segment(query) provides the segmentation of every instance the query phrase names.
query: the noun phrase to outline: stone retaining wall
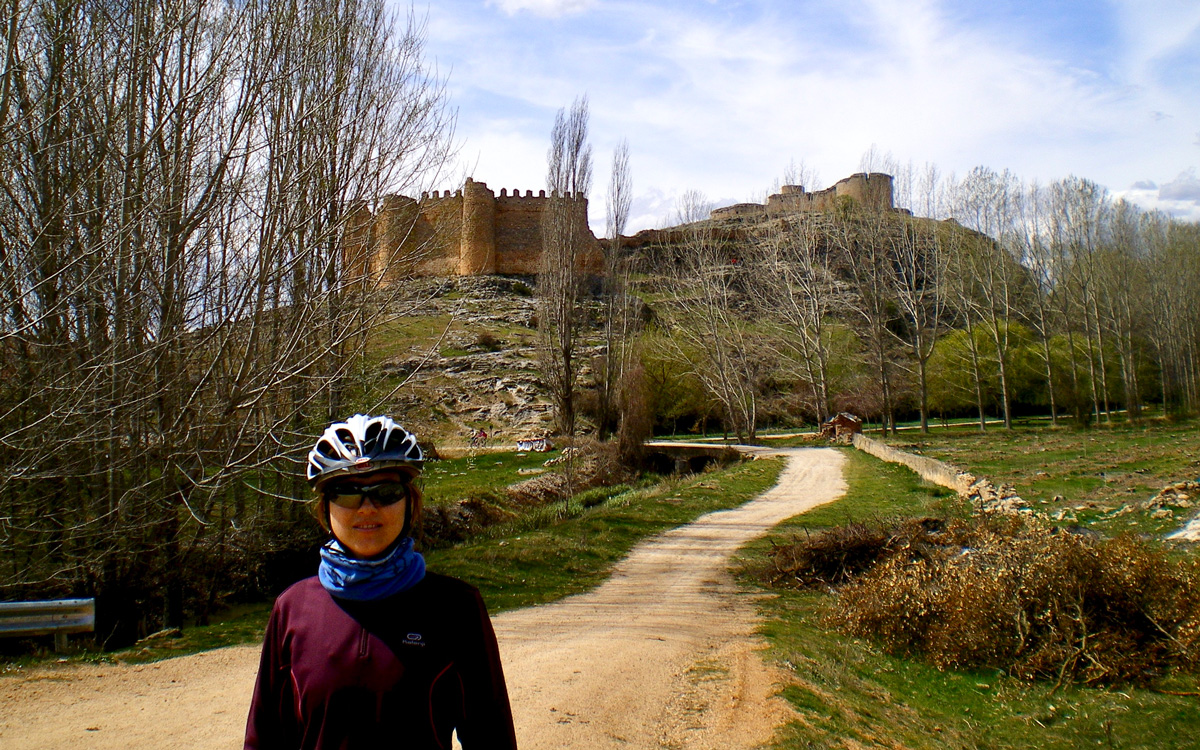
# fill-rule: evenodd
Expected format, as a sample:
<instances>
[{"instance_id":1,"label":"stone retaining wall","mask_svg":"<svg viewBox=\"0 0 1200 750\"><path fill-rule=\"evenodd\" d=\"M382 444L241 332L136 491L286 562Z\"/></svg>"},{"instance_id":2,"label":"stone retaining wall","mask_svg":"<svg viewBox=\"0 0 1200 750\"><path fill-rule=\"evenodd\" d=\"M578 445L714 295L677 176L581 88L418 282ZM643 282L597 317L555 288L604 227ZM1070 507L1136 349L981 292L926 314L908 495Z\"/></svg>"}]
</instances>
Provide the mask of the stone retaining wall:
<instances>
[{"instance_id":1,"label":"stone retaining wall","mask_svg":"<svg viewBox=\"0 0 1200 750\"><path fill-rule=\"evenodd\" d=\"M855 434L853 438L854 447L887 462L898 463L905 465L927 481L956 491L961 494L967 494L974 478L969 475L942 461L902 451L860 434Z\"/></svg>"}]
</instances>

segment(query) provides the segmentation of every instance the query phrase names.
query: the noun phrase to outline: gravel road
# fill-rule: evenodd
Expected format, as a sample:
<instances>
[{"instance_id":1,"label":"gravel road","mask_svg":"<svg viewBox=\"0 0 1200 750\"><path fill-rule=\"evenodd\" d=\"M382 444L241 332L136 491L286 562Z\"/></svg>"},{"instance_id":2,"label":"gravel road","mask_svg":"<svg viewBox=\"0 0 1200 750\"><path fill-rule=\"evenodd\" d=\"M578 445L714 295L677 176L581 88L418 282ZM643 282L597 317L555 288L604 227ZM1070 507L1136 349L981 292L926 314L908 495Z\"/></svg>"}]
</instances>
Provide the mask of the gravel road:
<instances>
[{"instance_id":1,"label":"gravel road","mask_svg":"<svg viewBox=\"0 0 1200 750\"><path fill-rule=\"evenodd\" d=\"M494 618L522 748L751 748L768 740L788 714L783 701L775 696L776 676L761 662L753 599L738 591L726 569L733 551L781 521L843 494L842 455L831 449L782 449L789 461L777 486L740 508L713 513L642 543L617 565L611 578L596 590L549 605L510 612ZM243 645L145 665L66 665L0 676L0 745L7 750L66 748L77 750L141 747L221 750L239 748L258 658L258 648Z\"/></svg>"}]
</instances>

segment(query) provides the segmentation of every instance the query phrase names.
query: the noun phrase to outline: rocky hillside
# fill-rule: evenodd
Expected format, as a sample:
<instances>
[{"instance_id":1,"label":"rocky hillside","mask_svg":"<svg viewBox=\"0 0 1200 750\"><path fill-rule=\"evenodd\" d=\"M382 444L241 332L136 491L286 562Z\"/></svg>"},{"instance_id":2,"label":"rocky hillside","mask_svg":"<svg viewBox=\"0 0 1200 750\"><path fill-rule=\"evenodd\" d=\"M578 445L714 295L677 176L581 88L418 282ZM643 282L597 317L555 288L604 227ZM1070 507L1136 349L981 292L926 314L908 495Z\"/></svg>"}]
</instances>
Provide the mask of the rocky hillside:
<instances>
[{"instance_id":1,"label":"rocky hillside","mask_svg":"<svg viewBox=\"0 0 1200 750\"><path fill-rule=\"evenodd\" d=\"M531 278L483 276L430 279L416 282L411 295L418 301L407 304L394 325L386 326L370 347L385 409L423 435L428 435L440 446L464 446L481 427L489 433L489 445L513 445L517 439L545 436L552 428L551 405L540 379L536 348L536 305ZM598 325L588 329L581 353L581 384L591 382L590 360L600 352ZM599 317L591 314L589 322L594 323Z\"/></svg>"}]
</instances>

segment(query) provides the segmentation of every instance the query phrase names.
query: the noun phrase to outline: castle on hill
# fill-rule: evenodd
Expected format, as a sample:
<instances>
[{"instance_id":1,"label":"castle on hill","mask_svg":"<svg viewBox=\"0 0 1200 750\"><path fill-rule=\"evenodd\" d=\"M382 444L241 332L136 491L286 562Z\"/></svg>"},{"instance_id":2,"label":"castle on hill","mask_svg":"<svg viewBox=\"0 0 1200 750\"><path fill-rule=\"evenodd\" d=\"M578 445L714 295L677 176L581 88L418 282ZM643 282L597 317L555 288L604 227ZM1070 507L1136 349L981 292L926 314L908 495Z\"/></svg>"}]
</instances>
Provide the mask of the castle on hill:
<instances>
[{"instance_id":1,"label":"castle on hill","mask_svg":"<svg viewBox=\"0 0 1200 750\"><path fill-rule=\"evenodd\" d=\"M542 246L542 217L550 200L544 191L500 190L499 196L484 183L467 178L461 190L423 193L419 200L405 195L386 195L374 209L364 204L352 213L344 246L345 260L350 276L386 286L410 276L532 275L538 272ZM850 199L870 211L893 211L893 177L883 173L860 173L849 176L827 189L809 193L803 186L786 185L763 204L747 203L714 209L711 220L771 217L793 213L832 210L840 200ZM601 274L604 263L603 247L587 226L587 197L568 195L568 204L581 233L585 250L579 255L579 270L585 273ZM671 236L671 230L647 230L622 242L628 248Z\"/></svg>"}]
</instances>

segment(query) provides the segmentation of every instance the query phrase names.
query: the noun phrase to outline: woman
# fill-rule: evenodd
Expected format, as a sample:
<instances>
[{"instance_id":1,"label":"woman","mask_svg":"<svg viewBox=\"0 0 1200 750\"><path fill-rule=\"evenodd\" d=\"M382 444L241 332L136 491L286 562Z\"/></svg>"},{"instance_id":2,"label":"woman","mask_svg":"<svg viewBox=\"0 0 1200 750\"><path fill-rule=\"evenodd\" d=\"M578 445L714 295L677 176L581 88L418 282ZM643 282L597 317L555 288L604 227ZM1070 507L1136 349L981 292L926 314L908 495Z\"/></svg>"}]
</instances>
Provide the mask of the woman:
<instances>
[{"instance_id":1,"label":"woman","mask_svg":"<svg viewBox=\"0 0 1200 750\"><path fill-rule=\"evenodd\" d=\"M329 426L308 456L308 478L316 493L316 513L333 538L323 546L318 576L295 583L277 599L267 628L246 734L245 748L450 748L453 730L465 749L516 747L510 708L493 630L478 590L456 579L426 572L422 556L413 550L412 525L421 510L421 494L412 482L420 473L423 456L414 436L388 418L359 415Z\"/></svg>"}]
</instances>

